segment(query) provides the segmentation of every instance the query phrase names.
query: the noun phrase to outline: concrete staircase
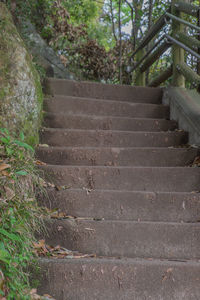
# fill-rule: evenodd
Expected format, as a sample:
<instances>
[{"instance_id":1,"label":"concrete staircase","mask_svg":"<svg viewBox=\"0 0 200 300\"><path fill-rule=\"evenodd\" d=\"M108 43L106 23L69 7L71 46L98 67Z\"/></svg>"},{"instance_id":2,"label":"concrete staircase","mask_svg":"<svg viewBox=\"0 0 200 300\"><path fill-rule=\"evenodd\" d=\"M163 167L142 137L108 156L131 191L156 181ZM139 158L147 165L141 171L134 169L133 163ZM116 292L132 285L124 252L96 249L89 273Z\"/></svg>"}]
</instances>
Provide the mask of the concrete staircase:
<instances>
[{"instance_id":1,"label":"concrete staircase","mask_svg":"<svg viewBox=\"0 0 200 300\"><path fill-rule=\"evenodd\" d=\"M190 166L198 154L198 149L184 146L188 139L187 133L176 129L177 123L169 120L169 107L162 105L162 90L155 88L145 88L125 86L115 86L86 82L77 82L54 79L49 79L47 83L47 91L54 95L45 100L45 127L41 132L41 144L46 144L50 146L37 148L37 156L48 165L43 166L46 178L59 186L64 185L70 187L64 190L48 189L48 197L41 198L41 203L52 209L58 207L60 211L80 218L52 220L48 225L47 243L54 245L58 244L66 248L88 254L95 253L97 258L67 259L41 259L43 274L40 292L50 294L58 300L180 300L200 299L200 217L200 173L200 168Z\"/></svg>"}]
</instances>

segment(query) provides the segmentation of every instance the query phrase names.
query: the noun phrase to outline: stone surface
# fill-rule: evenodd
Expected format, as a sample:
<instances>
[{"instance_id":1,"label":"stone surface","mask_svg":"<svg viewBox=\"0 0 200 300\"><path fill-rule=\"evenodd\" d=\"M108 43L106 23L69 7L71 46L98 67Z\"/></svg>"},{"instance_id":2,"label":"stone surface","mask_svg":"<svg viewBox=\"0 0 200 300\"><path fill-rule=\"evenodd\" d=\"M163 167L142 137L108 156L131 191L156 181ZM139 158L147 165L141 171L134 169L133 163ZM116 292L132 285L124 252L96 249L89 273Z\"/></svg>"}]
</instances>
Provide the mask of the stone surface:
<instances>
[{"instance_id":1,"label":"stone surface","mask_svg":"<svg viewBox=\"0 0 200 300\"><path fill-rule=\"evenodd\" d=\"M157 104L136 103L121 101L109 101L98 99L83 98L70 96L70 97L57 96L44 102L44 107L46 111L51 112L58 112L68 114L77 114L101 116L116 116L138 118L152 118L165 119L169 118L169 107Z\"/></svg>"},{"instance_id":2,"label":"stone surface","mask_svg":"<svg viewBox=\"0 0 200 300\"><path fill-rule=\"evenodd\" d=\"M93 82L83 82L68 80L48 78L45 84L45 90L48 95L53 95L55 96L60 95L80 97L89 98L103 99L105 100L126 101L138 103L160 104L162 100L163 90L160 88L138 87L131 86L125 85L111 85Z\"/></svg>"},{"instance_id":3,"label":"stone surface","mask_svg":"<svg viewBox=\"0 0 200 300\"><path fill-rule=\"evenodd\" d=\"M57 300L91 300L151 300L198 300L200 296L199 282L200 278L199 254L200 240L200 227L199 223L200 207L200 169L191 161L199 162L199 151L194 147L189 147L187 133L176 128L176 122L168 120L169 114L168 107L160 105L162 90L135 87L104 85L102 84L49 79L46 86L48 92L55 95L45 100L45 109L47 113L46 127L41 132L41 143L49 145L41 145L37 153L39 158L48 163L40 168L47 181L54 183L40 199L40 203L51 209L58 209L58 214L47 221L47 234L40 235L51 245L60 245L86 255L96 253L96 258L87 258L81 255L81 259L73 258L71 254L65 259L41 259L40 263L43 269L40 291L44 293L50 292Z\"/></svg>"},{"instance_id":4,"label":"stone surface","mask_svg":"<svg viewBox=\"0 0 200 300\"><path fill-rule=\"evenodd\" d=\"M84 218L90 218L91 216L95 219L118 220L142 221L173 222L198 222L200 218L200 193L168 192L131 191L115 190L98 190L76 189L69 189L63 190L49 189L45 195L40 195L40 203L50 209L57 209L59 206L59 211L63 212L74 217L78 216Z\"/></svg>"},{"instance_id":5,"label":"stone surface","mask_svg":"<svg viewBox=\"0 0 200 300\"><path fill-rule=\"evenodd\" d=\"M66 115L62 113L46 113L45 116L44 127L58 128L81 129L111 130L132 131L130 130L137 131L160 131L175 130L177 127L177 123L175 122L163 119L155 119L139 118L104 116L81 115L79 114L68 114L66 119Z\"/></svg>"},{"instance_id":6,"label":"stone surface","mask_svg":"<svg viewBox=\"0 0 200 300\"><path fill-rule=\"evenodd\" d=\"M22 40L14 24L11 16L5 5L1 1L0 6L0 39L1 43L0 52L0 75L1 79L0 84L0 107L1 111L0 116L0 126L9 128L12 133L18 132L21 130L25 133L26 139L29 143L34 143L38 142L38 130L40 123L40 114L43 96L42 93L39 76L36 71L30 57Z\"/></svg>"},{"instance_id":7,"label":"stone surface","mask_svg":"<svg viewBox=\"0 0 200 300\"><path fill-rule=\"evenodd\" d=\"M46 71L46 75L49 76L58 78L73 79L73 75L69 73L67 69L63 64L52 48L47 45L47 44L37 32L35 26L31 23L27 21L27 22L22 24L21 29L21 31L27 42L27 44L31 52L36 56L39 63L44 67Z\"/></svg>"},{"instance_id":8,"label":"stone surface","mask_svg":"<svg viewBox=\"0 0 200 300\"><path fill-rule=\"evenodd\" d=\"M122 167L104 166L72 166L50 165L40 167L46 175L46 179L57 185L62 185L74 188L83 188L95 190L108 189L112 190L137 191L157 191L168 192L172 191L177 192L195 192L199 191L200 173L200 168L196 167L195 168L189 167L128 167L120 166Z\"/></svg>"},{"instance_id":9,"label":"stone surface","mask_svg":"<svg viewBox=\"0 0 200 300\"><path fill-rule=\"evenodd\" d=\"M41 294L48 292L58 300L149 300L199 300L200 288L199 282L200 278L200 267L199 262L183 262L151 260L121 259L79 259L81 260L71 259L57 260L43 259L40 263L44 271L42 277L44 285L40 289Z\"/></svg>"},{"instance_id":10,"label":"stone surface","mask_svg":"<svg viewBox=\"0 0 200 300\"><path fill-rule=\"evenodd\" d=\"M199 153L198 149L182 148L116 148L109 147L105 148L103 146L100 150L97 146L93 148L87 147L41 147L36 149L37 156L44 162L51 164L52 162L57 165L67 165L110 166L138 166L142 167L153 166L158 166L162 167L166 166L170 167L191 165L196 157ZM145 158L148 157L148 160Z\"/></svg>"},{"instance_id":11,"label":"stone surface","mask_svg":"<svg viewBox=\"0 0 200 300\"><path fill-rule=\"evenodd\" d=\"M158 222L126 221L122 220L118 221L114 220L93 220L71 219L69 220L52 220L47 222L47 231L46 240L49 245L60 245L66 248L83 253L93 254L94 253L98 256L119 257L167 259L200 259L199 245L200 243L200 223L184 223Z\"/></svg>"},{"instance_id":12,"label":"stone surface","mask_svg":"<svg viewBox=\"0 0 200 300\"><path fill-rule=\"evenodd\" d=\"M200 128L200 96L198 92L194 90L188 90L181 88L170 87L170 88L165 89L163 100L163 103L170 105L170 118L177 121L180 129L186 130L189 134L189 143L195 145L200 146L200 134L199 136Z\"/></svg>"},{"instance_id":13,"label":"stone surface","mask_svg":"<svg viewBox=\"0 0 200 300\"><path fill-rule=\"evenodd\" d=\"M144 132L126 131L98 130L61 129L53 128L46 128L41 130L40 139L41 137L41 143L47 144L50 146L62 146L71 147L69 146L78 147L84 146L91 147L155 147L171 147L185 144L188 140L188 136L186 132Z\"/></svg>"}]
</instances>

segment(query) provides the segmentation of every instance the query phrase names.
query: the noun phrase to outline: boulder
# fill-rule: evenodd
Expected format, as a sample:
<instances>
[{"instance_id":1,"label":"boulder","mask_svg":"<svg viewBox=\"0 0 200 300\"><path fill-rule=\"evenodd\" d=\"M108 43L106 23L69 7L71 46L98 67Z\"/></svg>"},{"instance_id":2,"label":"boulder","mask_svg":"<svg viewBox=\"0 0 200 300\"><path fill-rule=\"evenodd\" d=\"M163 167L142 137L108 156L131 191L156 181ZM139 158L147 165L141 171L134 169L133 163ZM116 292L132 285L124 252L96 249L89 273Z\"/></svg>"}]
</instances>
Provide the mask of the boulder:
<instances>
[{"instance_id":1,"label":"boulder","mask_svg":"<svg viewBox=\"0 0 200 300\"><path fill-rule=\"evenodd\" d=\"M23 130L27 143L34 144L38 142L38 129L40 125L43 95L39 76L36 70L29 54L13 22L12 16L6 7L7 6L0 1L0 127L5 127L9 129L12 134L16 134Z\"/></svg>"},{"instance_id":2,"label":"boulder","mask_svg":"<svg viewBox=\"0 0 200 300\"><path fill-rule=\"evenodd\" d=\"M25 21L27 22L22 22L22 24L20 27L22 34L26 41L26 43L31 53L35 56L36 56L37 60L41 66L43 66L46 71L46 75L49 77L53 77L67 79L74 79L73 75L69 73L69 72L60 59L56 54L54 50L50 47L47 44L37 32L35 26L29 21Z\"/></svg>"}]
</instances>

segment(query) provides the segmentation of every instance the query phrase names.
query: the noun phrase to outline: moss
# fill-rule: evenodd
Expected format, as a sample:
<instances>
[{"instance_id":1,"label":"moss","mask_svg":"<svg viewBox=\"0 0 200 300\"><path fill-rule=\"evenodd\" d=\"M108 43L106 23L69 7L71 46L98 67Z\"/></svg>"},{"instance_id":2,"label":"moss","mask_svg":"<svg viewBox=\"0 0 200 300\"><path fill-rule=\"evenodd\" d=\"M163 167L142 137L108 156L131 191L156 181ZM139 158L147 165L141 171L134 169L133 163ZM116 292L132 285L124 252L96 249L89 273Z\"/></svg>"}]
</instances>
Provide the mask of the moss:
<instances>
[{"instance_id":1,"label":"moss","mask_svg":"<svg viewBox=\"0 0 200 300\"><path fill-rule=\"evenodd\" d=\"M23 126L22 124L23 128L23 132L25 132L26 133L25 138L25 142L30 145L33 146L38 144L39 142L39 138L38 129L33 130L32 121L30 120L25 120ZM39 123L38 127L40 125Z\"/></svg>"}]
</instances>

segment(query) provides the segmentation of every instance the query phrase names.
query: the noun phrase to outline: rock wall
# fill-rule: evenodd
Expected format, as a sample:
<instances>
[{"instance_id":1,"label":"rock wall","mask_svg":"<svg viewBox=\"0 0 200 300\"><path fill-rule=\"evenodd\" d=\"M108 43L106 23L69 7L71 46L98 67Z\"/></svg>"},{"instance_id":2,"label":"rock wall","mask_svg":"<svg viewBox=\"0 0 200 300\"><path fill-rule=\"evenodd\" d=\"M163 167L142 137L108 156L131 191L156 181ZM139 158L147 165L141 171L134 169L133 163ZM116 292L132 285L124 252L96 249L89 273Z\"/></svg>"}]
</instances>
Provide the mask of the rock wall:
<instances>
[{"instance_id":1,"label":"rock wall","mask_svg":"<svg viewBox=\"0 0 200 300\"><path fill-rule=\"evenodd\" d=\"M39 75L35 69L30 56L13 22L12 17L5 5L0 1L0 127L5 127L9 129L12 134L18 133L23 130L27 143L34 144L38 142L38 129L40 125L43 95Z\"/></svg>"}]
</instances>

